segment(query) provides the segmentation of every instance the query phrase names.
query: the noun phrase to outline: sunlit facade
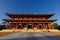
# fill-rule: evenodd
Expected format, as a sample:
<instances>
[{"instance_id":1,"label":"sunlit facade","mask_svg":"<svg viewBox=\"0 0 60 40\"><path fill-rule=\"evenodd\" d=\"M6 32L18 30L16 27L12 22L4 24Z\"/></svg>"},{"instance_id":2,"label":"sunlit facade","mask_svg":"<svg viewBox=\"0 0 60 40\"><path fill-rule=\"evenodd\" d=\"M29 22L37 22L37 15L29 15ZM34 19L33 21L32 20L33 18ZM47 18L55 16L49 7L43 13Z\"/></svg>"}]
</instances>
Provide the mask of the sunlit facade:
<instances>
[{"instance_id":1,"label":"sunlit facade","mask_svg":"<svg viewBox=\"0 0 60 40\"><path fill-rule=\"evenodd\" d=\"M8 26L6 26L6 29L14 29L12 28L21 29L54 29L53 22L57 21L55 20L57 19L51 20L48 19L55 14L51 13L53 14L11 14L7 13L6 15L10 17L12 19L7 20L9 19L4 19L2 20L8 24Z\"/></svg>"}]
</instances>

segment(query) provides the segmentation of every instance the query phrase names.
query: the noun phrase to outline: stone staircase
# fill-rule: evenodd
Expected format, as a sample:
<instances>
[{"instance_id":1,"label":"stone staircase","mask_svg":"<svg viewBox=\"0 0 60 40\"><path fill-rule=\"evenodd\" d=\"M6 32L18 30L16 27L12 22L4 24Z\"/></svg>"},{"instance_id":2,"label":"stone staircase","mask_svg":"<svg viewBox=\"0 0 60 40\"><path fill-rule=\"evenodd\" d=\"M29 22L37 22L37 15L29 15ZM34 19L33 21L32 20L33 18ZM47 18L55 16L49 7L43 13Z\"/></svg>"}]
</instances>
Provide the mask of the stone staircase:
<instances>
[{"instance_id":1,"label":"stone staircase","mask_svg":"<svg viewBox=\"0 0 60 40\"><path fill-rule=\"evenodd\" d=\"M45 29L14 29L16 30L12 29L3 29L5 30L1 30L0 32L48 32L46 31L53 32L58 32L60 30L53 29L55 30L47 29L49 30Z\"/></svg>"}]
</instances>

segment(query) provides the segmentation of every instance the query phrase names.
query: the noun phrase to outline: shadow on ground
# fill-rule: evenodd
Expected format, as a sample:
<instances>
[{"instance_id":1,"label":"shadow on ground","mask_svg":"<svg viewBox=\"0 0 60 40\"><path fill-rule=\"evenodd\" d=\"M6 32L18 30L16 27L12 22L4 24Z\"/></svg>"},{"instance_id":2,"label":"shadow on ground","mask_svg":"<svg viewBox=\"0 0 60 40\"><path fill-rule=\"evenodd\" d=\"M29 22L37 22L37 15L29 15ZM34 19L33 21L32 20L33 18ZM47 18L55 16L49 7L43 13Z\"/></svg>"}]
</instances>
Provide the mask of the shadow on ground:
<instances>
[{"instance_id":1,"label":"shadow on ground","mask_svg":"<svg viewBox=\"0 0 60 40\"><path fill-rule=\"evenodd\" d=\"M3 40L60 40L60 36L41 36L39 37L33 37L21 38L15 38L7 39L9 38L5 39L0 39Z\"/></svg>"}]
</instances>

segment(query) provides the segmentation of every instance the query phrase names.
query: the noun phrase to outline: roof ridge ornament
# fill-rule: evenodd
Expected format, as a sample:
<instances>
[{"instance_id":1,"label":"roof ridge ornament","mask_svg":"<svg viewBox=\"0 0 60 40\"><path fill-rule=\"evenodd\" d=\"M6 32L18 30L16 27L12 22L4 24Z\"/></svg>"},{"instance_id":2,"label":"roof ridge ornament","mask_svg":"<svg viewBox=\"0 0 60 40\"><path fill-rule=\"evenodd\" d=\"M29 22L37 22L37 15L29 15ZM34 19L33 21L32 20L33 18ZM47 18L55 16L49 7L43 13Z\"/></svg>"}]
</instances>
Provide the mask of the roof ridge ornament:
<instances>
[{"instance_id":1,"label":"roof ridge ornament","mask_svg":"<svg viewBox=\"0 0 60 40\"><path fill-rule=\"evenodd\" d=\"M35 11L34 14L37 14Z\"/></svg>"}]
</instances>

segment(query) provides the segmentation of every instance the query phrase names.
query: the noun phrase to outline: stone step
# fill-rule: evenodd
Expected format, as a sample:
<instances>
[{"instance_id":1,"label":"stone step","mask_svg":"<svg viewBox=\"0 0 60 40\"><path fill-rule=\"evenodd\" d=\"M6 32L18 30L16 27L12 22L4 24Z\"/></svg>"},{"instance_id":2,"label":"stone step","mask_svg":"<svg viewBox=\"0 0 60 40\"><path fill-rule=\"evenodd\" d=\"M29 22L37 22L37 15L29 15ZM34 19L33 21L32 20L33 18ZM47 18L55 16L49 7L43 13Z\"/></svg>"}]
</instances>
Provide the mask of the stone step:
<instances>
[{"instance_id":1,"label":"stone step","mask_svg":"<svg viewBox=\"0 0 60 40\"><path fill-rule=\"evenodd\" d=\"M18 32L48 32L46 31L54 32L58 32L59 31L60 32L59 30L53 29L51 30L50 28L49 30L45 29L34 29L36 30L32 29L27 29L29 30L25 29L14 29L16 30L10 29L3 29L5 30L1 30L0 32L15 32L13 31Z\"/></svg>"}]
</instances>

